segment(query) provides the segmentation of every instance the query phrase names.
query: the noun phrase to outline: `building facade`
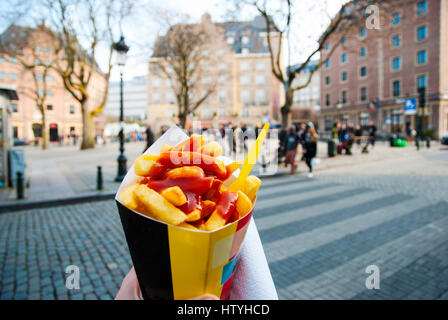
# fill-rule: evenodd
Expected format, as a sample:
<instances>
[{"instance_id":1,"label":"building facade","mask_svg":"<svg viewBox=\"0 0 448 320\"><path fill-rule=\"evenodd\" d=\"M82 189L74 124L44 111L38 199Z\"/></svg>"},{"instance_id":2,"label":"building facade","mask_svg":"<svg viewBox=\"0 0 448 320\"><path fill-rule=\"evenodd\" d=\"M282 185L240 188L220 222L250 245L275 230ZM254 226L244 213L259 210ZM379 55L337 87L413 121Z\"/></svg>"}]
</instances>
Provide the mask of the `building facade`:
<instances>
[{"instance_id":1,"label":"building facade","mask_svg":"<svg viewBox=\"0 0 448 320\"><path fill-rule=\"evenodd\" d=\"M146 119L146 116L148 104L148 88L146 76L139 76L123 82L123 97L124 115L125 119L132 119L141 120ZM120 112L120 81L116 82L110 82L108 96L107 105L105 111L108 116L118 119Z\"/></svg>"},{"instance_id":2,"label":"building facade","mask_svg":"<svg viewBox=\"0 0 448 320\"><path fill-rule=\"evenodd\" d=\"M320 110L320 71L314 69L317 67L318 61L310 61L306 67L298 74L293 82L293 86L306 84L308 82L312 72L313 72L310 83L304 88L294 92L293 98L293 102L291 110L291 118L293 123L298 123L311 121L315 123L317 122L317 114Z\"/></svg>"},{"instance_id":3,"label":"building facade","mask_svg":"<svg viewBox=\"0 0 448 320\"><path fill-rule=\"evenodd\" d=\"M0 83L16 85L19 99L11 102L12 111L11 124L14 138L25 139L32 141L39 141L42 136L42 130L47 130L49 142L57 142L62 137L66 138L70 135L82 136L83 129L81 108L78 101L65 89L61 78L57 72L52 69L48 70L45 80L43 78L42 70L36 69L36 85L31 72L25 68L16 55L10 55L5 51L0 53ZM11 35L7 33L22 35L24 44L19 57L25 61L35 59L50 64L55 58L53 47L47 33L40 30L46 26L42 25L35 29L16 26L9 27L1 36L6 37ZM103 74L98 71L93 71L89 86L89 97L88 106L95 107L101 103L106 81ZM46 121L46 128L42 128L42 113L36 105L35 94L43 95L43 82L46 86L46 96L44 110ZM103 115L101 114L94 119L96 125L101 125ZM26 43L39 43L32 49L28 48ZM33 50L32 55L29 50Z\"/></svg>"},{"instance_id":4,"label":"building facade","mask_svg":"<svg viewBox=\"0 0 448 320\"><path fill-rule=\"evenodd\" d=\"M236 126L241 123L252 125L260 124L279 112L282 96L281 84L271 72L271 63L263 17L257 17L253 21L214 23L208 14L204 14L201 22L208 29L214 28L220 43L207 50L216 56L217 62L209 66L206 74L199 80L205 84L211 81L209 75L216 76L217 84L210 96L205 100L195 112L188 117L188 122L199 119L204 127L216 126L221 123L233 122ZM177 123L178 108L174 93L170 85L170 79L164 78L157 66L160 62L160 57L153 57L149 63L148 86L148 123L157 127L164 125L171 125ZM276 42L276 34L272 34L274 46Z\"/></svg>"},{"instance_id":5,"label":"building facade","mask_svg":"<svg viewBox=\"0 0 448 320\"><path fill-rule=\"evenodd\" d=\"M426 88L426 110L419 111L424 117L425 131L431 131L435 138L442 136L448 129L448 33L448 2L443 0L428 0L424 1L404 0L394 2L391 7L380 15L380 29L356 28L344 35L336 34L326 44L321 52L322 65L320 80L320 99L321 110L319 118L320 128L328 131L335 122L364 126L373 121L381 134L400 133L406 134L417 127L417 115L405 113L405 101L415 98L418 104L419 88Z\"/></svg>"}]
</instances>

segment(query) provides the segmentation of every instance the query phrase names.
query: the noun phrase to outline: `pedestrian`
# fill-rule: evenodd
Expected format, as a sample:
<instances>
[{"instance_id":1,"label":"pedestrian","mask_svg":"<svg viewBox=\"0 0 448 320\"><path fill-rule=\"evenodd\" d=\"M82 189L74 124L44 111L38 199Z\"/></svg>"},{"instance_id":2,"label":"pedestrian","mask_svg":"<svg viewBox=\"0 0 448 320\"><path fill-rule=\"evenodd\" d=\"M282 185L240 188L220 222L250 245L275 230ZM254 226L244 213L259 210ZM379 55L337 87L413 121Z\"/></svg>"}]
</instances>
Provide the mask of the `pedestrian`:
<instances>
[{"instance_id":1,"label":"pedestrian","mask_svg":"<svg viewBox=\"0 0 448 320\"><path fill-rule=\"evenodd\" d=\"M295 160L298 145L300 141L298 136L296 132L296 128L295 125L291 125L288 131L283 147L286 152L285 161L285 165L286 167L289 163L291 166L290 174L294 174L295 171L297 167Z\"/></svg>"},{"instance_id":2,"label":"pedestrian","mask_svg":"<svg viewBox=\"0 0 448 320\"><path fill-rule=\"evenodd\" d=\"M354 133L356 140L356 142L359 146L361 143L362 130L360 126L360 125L357 125Z\"/></svg>"},{"instance_id":3,"label":"pedestrian","mask_svg":"<svg viewBox=\"0 0 448 320\"><path fill-rule=\"evenodd\" d=\"M309 179L313 177L313 159L315 158L317 151L317 146L318 136L315 130L314 126L312 122L308 122L305 137L304 150L304 154L305 162L309 169L308 175Z\"/></svg>"},{"instance_id":4,"label":"pedestrian","mask_svg":"<svg viewBox=\"0 0 448 320\"><path fill-rule=\"evenodd\" d=\"M150 125L147 125L145 132L146 136L146 145L145 152L154 142L154 134L151 129Z\"/></svg>"},{"instance_id":5,"label":"pedestrian","mask_svg":"<svg viewBox=\"0 0 448 320\"><path fill-rule=\"evenodd\" d=\"M370 144L372 145L372 149L374 147L376 139L376 134L377 128L374 124L372 120L371 122L370 120L368 130L369 134L369 138Z\"/></svg>"},{"instance_id":6,"label":"pedestrian","mask_svg":"<svg viewBox=\"0 0 448 320\"><path fill-rule=\"evenodd\" d=\"M284 161L285 155L285 151L284 146L287 134L288 134L288 130L287 132L286 128L282 127L278 135L278 158L278 162L280 163Z\"/></svg>"}]
</instances>

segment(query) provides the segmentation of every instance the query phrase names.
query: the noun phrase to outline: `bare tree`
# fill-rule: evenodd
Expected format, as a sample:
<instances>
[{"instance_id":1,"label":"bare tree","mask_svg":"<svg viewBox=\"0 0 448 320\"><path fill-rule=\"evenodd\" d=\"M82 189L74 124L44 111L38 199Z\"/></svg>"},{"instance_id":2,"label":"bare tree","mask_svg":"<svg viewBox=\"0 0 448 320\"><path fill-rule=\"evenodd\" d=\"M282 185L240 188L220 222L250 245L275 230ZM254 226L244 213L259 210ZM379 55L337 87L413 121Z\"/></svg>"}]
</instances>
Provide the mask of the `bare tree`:
<instances>
[{"instance_id":1,"label":"bare tree","mask_svg":"<svg viewBox=\"0 0 448 320\"><path fill-rule=\"evenodd\" d=\"M164 36L159 36L156 41L151 61L152 69L157 73L159 69L163 78L168 79L177 102L179 123L184 129L188 117L196 111L202 103L208 99L215 90L220 76L225 76L225 71L217 69L219 58L217 54L221 47L224 51L224 31L211 22L210 16L206 15L201 23L188 23L188 17L184 16L174 19L172 14L165 13L165 21L168 30ZM173 25L173 20L182 21Z\"/></svg>"},{"instance_id":2,"label":"bare tree","mask_svg":"<svg viewBox=\"0 0 448 320\"><path fill-rule=\"evenodd\" d=\"M53 66L62 79L65 88L79 103L81 107L83 126L81 149L94 148L94 117L101 113L105 107L107 100L110 76L113 65L112 61L113 53L113 44L118 38L117 31L121 32L121 24L124 18L129 15L132 10L132 1L128 0L45 0L53 19L54 33L56 50L63 52L63 58ZM93 77L102 77L104 85L100 98L97 102L93 101L94 91L99 89L92 86ZM100 53L106 62L105 71L101 71L95 59ZM120 26L119 30L114 26ZM104 49L100 51L102 44Z\"/></svg>"},{"instance_id":3,"label":"bare tree","mask_svg":"<svg viewBox=\"0 0 448 320\"><path fill-rule=\"evenodd\" d=\"M51 50L52 46L52 39L49 35L48 30L43 23L35 29L27 27L23 27L12 25L6 30L0 40L0 51L4 52L10 56L15 57L22 68L21 76L24 80L18 89L20 95L25 95L33 100L41 115L42 149L48 149L48 133L46 123L46 119L45 108L49 90L49 84L53 78L51 70L55 61L59 58L58 53Z\"/></svg>"},{"instance_id":4,"label":"bare tree","mask_svg":"<svg viewBox=\"0 0 448 320\"><path fill-rule=\"evenodd\" d=\"M241 3L248 5L255 9L260 15L264 17L266 24L266 33L268 46L271 58L271 68L275 77L282 83L285 97L285 102L281 108L282 126L288 126L291 121L291 110L294 92L303 89L309 85L313 76L325 60L321 60L312 68L306 81L302 82L294 81L301 72L309 67L311 62L316 59L331 37L336 37L341 39L352 30L355 28L359 28L366 18L366 8L373 4L380 4L393 2L390 0L372 0L350 1L343 4L338 12L335 16L331 17L327 28L319 38L315 47L307 56L304 62L298 65L283 67L282 63L283 49L286 45L289 56L291 51L291 44L288 36L292 25L297 22L293 13L294 1L290 0L278 0L274 6L267 0L249 0L245 1L237 1L238 10L241 10ZM336 41L326 56L328 60L341 42L342 41Z\"/></svg>"}]
</instances>

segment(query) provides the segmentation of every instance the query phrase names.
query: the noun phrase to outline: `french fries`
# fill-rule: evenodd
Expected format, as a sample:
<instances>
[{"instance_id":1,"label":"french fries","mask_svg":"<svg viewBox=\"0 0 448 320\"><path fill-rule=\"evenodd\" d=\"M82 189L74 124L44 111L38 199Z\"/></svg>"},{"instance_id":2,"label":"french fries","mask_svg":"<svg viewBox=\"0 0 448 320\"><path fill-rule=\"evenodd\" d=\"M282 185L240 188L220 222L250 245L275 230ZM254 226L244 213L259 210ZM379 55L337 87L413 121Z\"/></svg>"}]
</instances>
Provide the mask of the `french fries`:
<instances>
[{"instance_id":1,"label":"french fries","mask_svg":"<svg viewBox=\"0 0 448 320\"><path fill-rule=\"evenodd\" d=\"M203 136L194 135L175 146L163 145L158 155L143 155L136 159L134 165L134 170L137 177L134 183L124 188L117 198L122 204L130 209L164 222L184 228L199 231L211 231L244 217L252 211L257 192L261 184L261 180L254 176L248 176L241 190L234 192L229 190L224 183L242 164L239 160L225 166L223 162L215 158L222 154L222 147L216 142L205 143Z\"/></svg>"},{"instance_id":2,"label":"french fries","mask_svg":"<svg viewBox=\"0 0 448 320\"><path fill-rule=\"evenodd\" d=\"M181 190L179 186L175 186L164 189L160 193L161 195L171 203L175 206L178 207L184 205L187 201L187 199L183 191Z\"/></svg>"},{"instance_id":3,"label":"french fries","mask_svg":"<svg viewBox=\"0 0 448 320\"><path fill-rule=\"evenodd\" d=\"M258 177L254 176L248 176L245 181L244 185L244 189L243 191L249 198L249 199L253 202L256 196L258 190L261 185L261 181Z\"/></svg>"},{"instance_id":4,"label":"french fries","mask_svg":"<svg viewBox=\"0 0 448 320\"><path fill-rule=\"evenodd\" d=\"M141 184L136 187L134 192L136 198L139 203L151 213L153 217L164 222L175 225L178 225L182 223L187 219L187 215L168 201L161 195L157 192L151 189L144 185Z\"/></svg>"}]
</instances>

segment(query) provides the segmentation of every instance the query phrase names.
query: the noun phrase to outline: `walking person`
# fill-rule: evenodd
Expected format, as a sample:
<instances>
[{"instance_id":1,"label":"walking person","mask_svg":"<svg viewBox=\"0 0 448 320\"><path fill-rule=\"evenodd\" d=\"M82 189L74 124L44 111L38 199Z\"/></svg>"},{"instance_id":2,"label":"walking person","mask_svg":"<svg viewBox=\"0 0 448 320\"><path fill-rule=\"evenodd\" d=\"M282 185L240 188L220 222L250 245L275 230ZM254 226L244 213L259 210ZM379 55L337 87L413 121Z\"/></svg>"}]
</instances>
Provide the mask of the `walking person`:
<instances>
[{"instance_id":1,"label":"walking person","mask_svg":"<svg viewBox=\"0 0 448 320\"><path fill-rule=\"evenodd\" d=\"M299 142L299 138L296 132L296 129L295 125L291 125L286 136L283 147L286 152L285 161L285 165L286 167L289 163L291 166L290 174L294 174L295 170L296 170L297 166L295 159Z\"/></svg>"},{"instance_id":2,"label":"walking person","mask_svg":"<svg viewBox=\"0 0 448 320\"><path fill-rule=\"evenodd\" d=\"M374 147L376 139L376 134L377 128L374 124L372 120L371 122L370 120L368 130L369 134L369 138L370 144L372 145L372 149Z\"/></svg>"},{"instance_id":3,"label":"walking person","mask_svg":"<svg viewBox=\"0 0 448 320\"><path fill-rule=\"evenodd\" d=\"M317 151L317 146L318 136L314 128L314 124L310 122L307 124L307 128L305 136L304 150L304 154L305 162L309 169L308 175L309 179L313 177L313 158L315 158Z\"/></svg>"},{"instance_id":4,"label":"walking person","mask_svg":"<svg viewBox=\"0 0 448 320\"><path fill-rule=\"evenodd\" d=\"M144 151L143 152L147 150L154 142L154 134L151 129L150 125L147 125L145 133L146 135L146 147Z\"/></svg>"}]
</instances>

